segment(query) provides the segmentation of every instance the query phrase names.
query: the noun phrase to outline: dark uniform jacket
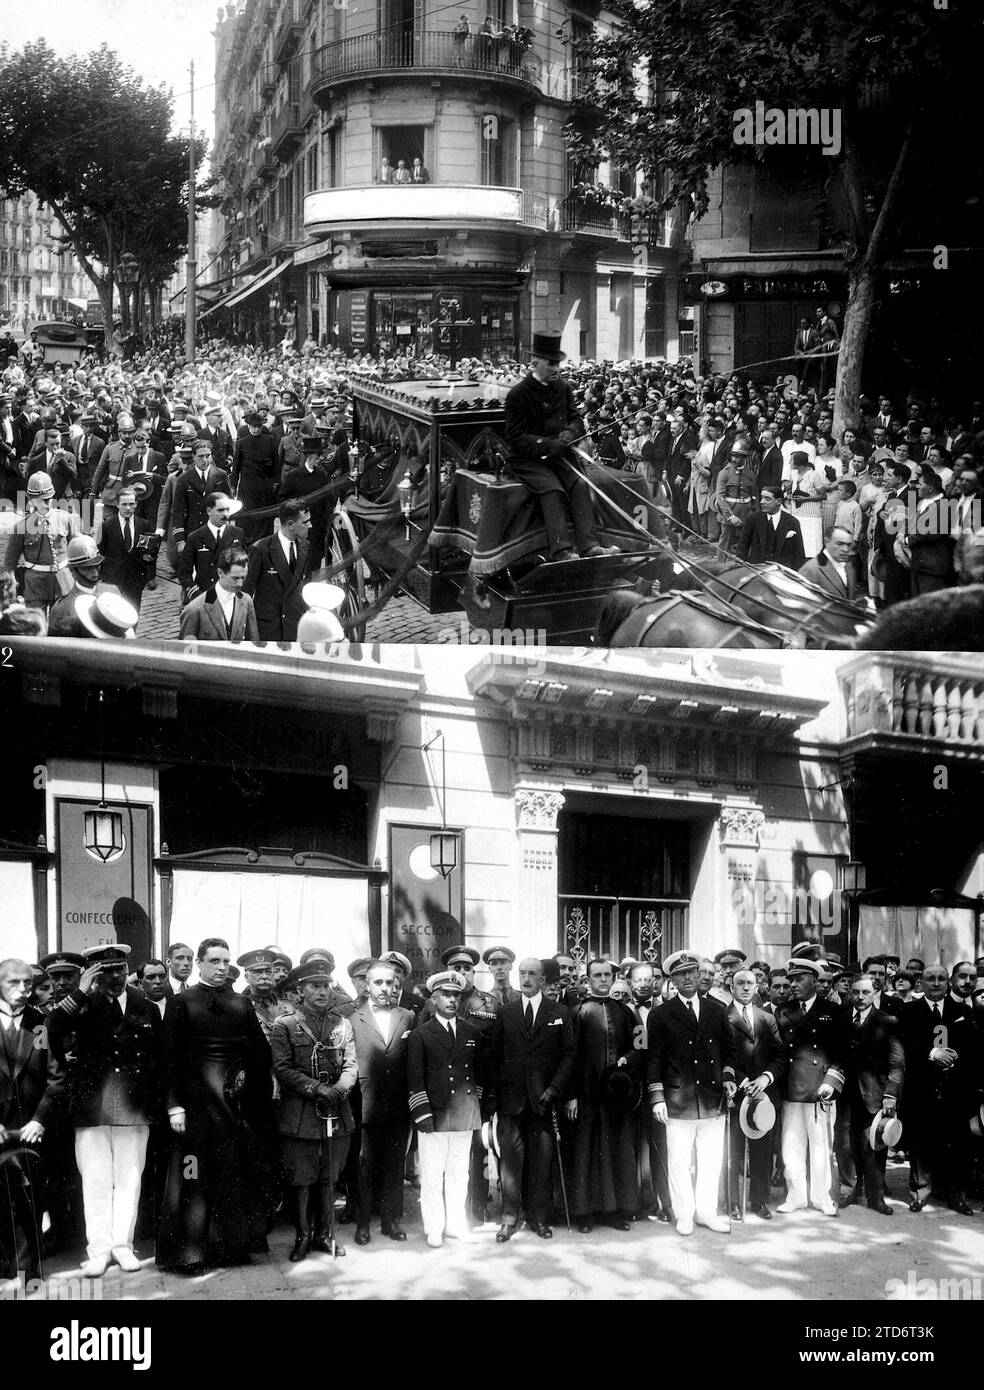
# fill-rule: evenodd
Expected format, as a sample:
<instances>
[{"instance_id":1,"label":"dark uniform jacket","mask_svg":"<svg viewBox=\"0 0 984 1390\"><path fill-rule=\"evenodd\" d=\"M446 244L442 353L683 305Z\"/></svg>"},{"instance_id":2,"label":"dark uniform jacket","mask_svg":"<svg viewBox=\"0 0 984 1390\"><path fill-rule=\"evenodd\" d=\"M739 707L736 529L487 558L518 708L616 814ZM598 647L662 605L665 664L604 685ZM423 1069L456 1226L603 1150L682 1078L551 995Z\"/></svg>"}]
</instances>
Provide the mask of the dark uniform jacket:
<instances>
[{"instance_id":1,"label":"dark uniform jacket","mask_svg":"<svg viewBox=\"0 0 984 1390\"><path fill-rule=\"evenodd\" d=\"M235 544L247 549L245 533L234 525L226 524L218 540L207 524L189 534L179 560L177 570L178 576L186 590L201 592L215 584L218 576L217 563L221 551Z\"/></svg>"},{"instance_id":2,"label":"dark uniform jacket","mask_svg":"<svg viewBox=\"0 0 984 1390\"><path fill-rule=\"evenodd\" d=\"M461 1017L454 1019L455 1037L436 1017L420 1023L412 1032L408 1044L408 1080L409 1106L412 1117L423 1132L452 1132L473 1131L481 1126L483 1097L488 1074L488 1054L481 1034L478 1029Z\"/></svg>"},{"instance_id":3,"label":"dark uniform jacket","mask_svg":"<svg viewBox=\"0 0 984 1390\"><path fill-rule=\"evenodd\" d=\"M861 1027L855 1027L852 1016L848 1024L849 1034L845 1087L845 1095L858 1090L868 1114L875 1115L881 1108L883 1097L900 1097L904 1077L905 1063L899 1020L872 1007Z\"/></svg>"},{"instance_id":4,"label":"dark uniform jacket","mask_svg":"<svg viewBox=\"0 0 984 1390\"><path fill-rule=\"evenodd\" d=\"M556 470L565 466L561 460L549 456L548 445L564 433L571 441L584 435L583 423L576 410L571 387L562 379L550 384L540 383L530 374L510 389L506 397L504 430L509 449L508 468L512 475L537 493L549 491L564 491Z\"/></svg>"},{"instance_id":5,"label":"dark uniform jacket","mask_svg":"<svg viewBox=\"0 0 984 1390\"><path fill-rule=\"evenodd\" d=\"M465 1018L484 1035L489 1036L501 1011L501 1006L491 994L473 988L459 995L458 1018ZM428 1018L435 1017L435 1005L429 998L423 1004L423 1017Z\"/></svg>"},{"instance_id":6,"label":"dark uniform jacket","mask_svg":"<svg viewBox=\"0 0 984 1390\"><path fill-rule=\"evenodd\" d=\"M274 1076L281 1089L277 1115L277 1129L280 1134L315 1141L324 1137L324 1124L315 1106L339 1119L336 1137L352 1134L355 1126L348 1097L358 1078L355 1042L350 1022L329 1009L320 1017L312 1017L311 1011L301 1009L294 1013L282 1016L274 1022L270 1038ZM318 1079L311 1067L316 1042L323 1042L316 1071L327 1073L327 1083L332 1093L330 1098L322 1099L317 1096Z\"/></svg>"},{"instance_id":7,"label":"dark uniform jacket","mask_svg":"<svg viewBox=\"0 0 984 1390\"><path fill-rule=\"evenodd\" d=\"M159 1112L162 1082L162 1024L159 1011L137 991L127 987L125 1016L116 1001L96 992L87 995L77 988L49 1016L48 1025L52 1064L59 1081L66 1070L70 1116L76 1128L110 1125L133 1126L153 1123ZM66 1063L65 1044L68 1035L75 1035L72 1047L74 1059L70 1066Z\"/></svg>"},{"instance_id":8,"label":"dark uniform jacket","mask_svg":"<svg viewBox=\"0 0 984 1390\"><path fill-rule=\"evenodd\" d=\"M491 1044L497 1108L502 1115L520 1115L528 1105L534 1115L542 1115L544 1108L540 1099L549 1092L551 1103L565 1099L569 1090L575 1059L574 1037L570 1017L564 1006L541 996L532 1032L527 1032L524 1010L526 1000L521 996L504 1007L494 1027Z\"/></svg>"},{"instance_id":9,"label":"dark uniform jacket","mask_svg":"<svg viewBox=\"0 0 984 1390\"><path fill-rule=\"evenodd\" d=\"M724 1005L706 995L699 1002L699 1018L695 1019L679 995L649 1013L647 1059L650 1104L666 1102L669 1118L692 1120L712 1118L724 1111L724 1082L735 1080L736 1045Z\"/></svg>"},{"instance_id":10,"label":"dark uniform jacket","mask_svg":"<svg viewBox=\"0 0 984 1390\"><path fill-rule=\"evenodd\" d=\"M48 1068L48 1040L45 1015L38 1009L28 1004L8 1032L0 1027L0 1125L7 1129L19 1129L34 1119L43 1126L51 1122L59 1102L59 1087L55 1082L49 1087Z\"/></svg>"},{"instance_id":11,"label":"dark uniform jacket","mask_svg":"<svg viewBox=\"0 0 984 1390\"><path fill-rule=\"evenodd\" d=\"M307 541L297 541L296 568L292 573L278 536L268 536L255 542L250 549L245 591L252 597L261 640L296 641L298 623L306 608L300 592L306 579L309 550Z\"/></svg>"},{"instance_id":12,"label":"dark uniform jacket","mask_svg":"<svg viewBox=\"0 0 984 1390\"><path fill-rule=\"evenodd\" d=\"M392 1007L389 1038L386 1042L374 1020L371 1005L365 1001L352 1009L348 1019L354 1032L362 1106L362 1123L367 1125L378 1124L391 1120L409 1119L407 1072L409 1040L417 1018L408 1008Z\"/></svg>"},{"instance_id":13,"label":"dark uniform jacket","mask_svg":"<svg viewBox=\"0 0 984 1390\"><path fill-rule=\"evenodd\" d=\"M206 499L211 492L220 492L231 495L230 478L225 471L210 465L203 480L195 467L189 467L183 473L176 475L171 512L171 531L175 540L181 540L208 523Z\"/></svg>"},{"instance_id":14,"label":"dark uniform jacket","mask_svg":"<svg viewBox=\"0 0 984 1390\"><path fill-rule=\"evenodd\" d=\"M804 1011L799 1002L784 1005L778 1012L776 1018L785 1055L786 1069L782 1087L783 1100L800 1103L816 1102L818 1088L826 1082L839 1094L844 1084L844 1071L849 1041L842 1007L815 996L809 1012Z\"/></svg>"}]
</instances>

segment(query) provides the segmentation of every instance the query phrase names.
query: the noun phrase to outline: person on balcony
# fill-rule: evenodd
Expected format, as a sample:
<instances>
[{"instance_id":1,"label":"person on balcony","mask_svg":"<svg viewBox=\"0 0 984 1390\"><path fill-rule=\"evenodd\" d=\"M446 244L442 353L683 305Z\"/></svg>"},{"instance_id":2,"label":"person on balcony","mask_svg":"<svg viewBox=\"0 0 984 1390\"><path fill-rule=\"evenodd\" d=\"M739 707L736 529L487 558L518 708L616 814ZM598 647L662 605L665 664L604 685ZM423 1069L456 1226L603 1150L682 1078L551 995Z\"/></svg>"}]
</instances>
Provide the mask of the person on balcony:
<instances>
[{"instance_id":1,"label":"person on balcony","mask_svg":"<svg viewBox=\"0 0 984 1390\"><path fill-rule=\"evenodd\" d=\"M413 161L413 165L410 174L411 182L415 184L424 184L430 182L430 176L426 168L424 167L420 158L416 157Z\"/></svg>"},{"instance_id":2,"label":"person on balcony","mask_svg":"<svg viewBox=\"0 0 984 1390\"><path fill-rule=\"evenodd\" d=\"M377 180L380 184L392 184L394 181L394 171L387 156L383 156L381 162Z\"/></svg>"},{"instance_id":3,"label":"person on balcony","mask_svg":"<svg viewBox=\"0 0 984 1390\"><path fill-rule=\"evenodd\" d=\"M480 59L486 64L491 65L495 57L497 43L501 36L491 15L487 15L478 33Z\"/></svg>"},{"instance_id":4,"label":"person on balcony","mask_svg":"<svg viewBox=\"0 0 984 1390\"><path fill-rule=\"evenodd\" d=\"M405 161L401 159L398 163L393 179L394 183L400 185L408 185L411 181L411 175Z\"/></svg>"},{"instance_id":5,"label":"person on balcony","mask_svg":"<svg viewBox=\"0 0 984 1390\"><path fill-rule=\"evenodd\" d=\"M452 32L456 51L456 64L462 65L467 41L471 36L471 26L466 14L461 14L459 21Z\"/></svg>"}]
</instances>

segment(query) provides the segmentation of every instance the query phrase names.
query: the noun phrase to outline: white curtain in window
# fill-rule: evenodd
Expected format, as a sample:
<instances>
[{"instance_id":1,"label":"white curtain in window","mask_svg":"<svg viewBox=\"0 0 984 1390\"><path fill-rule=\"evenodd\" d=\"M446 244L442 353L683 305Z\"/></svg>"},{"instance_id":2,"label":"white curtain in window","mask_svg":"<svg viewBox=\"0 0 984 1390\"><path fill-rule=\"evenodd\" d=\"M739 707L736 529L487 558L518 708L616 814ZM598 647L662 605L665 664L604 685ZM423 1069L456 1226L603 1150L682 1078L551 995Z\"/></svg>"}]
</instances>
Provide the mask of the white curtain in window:
<instances>
[{"instance_id":1,"label":"white curtain in window","mask_svg":"<svg viewBox=\"0 0 984 1390\"><path fill-rule=\"evenodd\" d=\"M337 966L336 976L344 988L347 963L370 952L367 881L364 877L340 878L278 873L246 873L175 868L170 940L187 942L195 950L205 936L219 936L228 941L233 960L248 950L272 944L280 946L296 964L302 951L312 946L325 946L333 952Z\"/></svg>"},{"instance_id":2,"label":"white curtain in window","mask_svg":"<svg viewBox=\"0 0 984 1390\"><path fill-rule=\"evenodd\" d=\"M0 861L0 901L3 905L3 925L0 931L0 959L17 958L35 964L40 956L46 954L46 949L39 947L36 932L32 865L28 862Z\"/></svg>"},{"instance_id":3,"label":"white curtain in window","mask_svg":"<svg viewBox=\"0 0 984 1390\"><path fill-rule=\"evenodd\" d=\"M927 965L939 962L950 967L958 960L975 958L974 930L975 926L974 914L970 909L905 906L878 907L862 904L859 911L858 960L862 961L869 956L888 953L900 956L903 966L908 957L914 956L924 960Z\"/></svg>"}]
</instances>

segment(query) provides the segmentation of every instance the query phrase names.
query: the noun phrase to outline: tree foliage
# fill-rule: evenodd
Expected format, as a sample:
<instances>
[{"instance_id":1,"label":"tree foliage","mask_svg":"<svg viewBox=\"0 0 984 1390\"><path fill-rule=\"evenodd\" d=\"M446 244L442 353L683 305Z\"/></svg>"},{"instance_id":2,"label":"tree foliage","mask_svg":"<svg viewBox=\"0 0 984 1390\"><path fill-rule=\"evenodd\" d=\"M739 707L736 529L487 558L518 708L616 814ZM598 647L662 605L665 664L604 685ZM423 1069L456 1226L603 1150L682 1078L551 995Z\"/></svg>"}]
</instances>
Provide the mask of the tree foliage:
<instances>
[{"instance_id":1,"label":"tree foliage","mask_svg":"<svg viewBox=\"0 0 984 1390\"><path fill-rule=\"evenodd\" d=\"M850 283L838 380L838 413L842 424L855 413L862 356L872 313L874 278L884 262L901 198L916 195L905 183L914 148L931 140L956 167L959 132L953 117L955 94L975 90L982 54L982 9L970 0L927 0L907 7L892 0L709 0L613 0L618 22L610 33L575 45L575 61L591 92L590 108L572 122L569 133L573 154L589 167L602 159L645 171L654 203L668 209L682 202L698 217L707 211L709 172L743 157L734 140L735 113L763 101L766 107L839 109L843 141L837 155L817 160L825 175L828 237L842 249ZM760 160L788 159L788 150L759 145L753 155Z\"/></svg>"},{"instance_id":2,"label":"tree foliage","mask_svg":"<svg viewBox=\"0 0 984 1390\"><path fill-rule=\"evenodd\" d=\"M71 248L99 293L109 323L113 284L119 284L120 257L129 252L137 259L140 276L138 288L156 289L168 278L187 247L186 205L189 157L189 140L171 134L173 98L165 89L149 87L105 45L85 55L58 57L42 39L16 52L0 47L0 187L15 198L29 191L52 210L61 228L60 243ZM200 206L212 206L210 180L195 191ZM195 141L195 166L197 171L205 155L204 142Z\"/></svg>"}]
</instances>

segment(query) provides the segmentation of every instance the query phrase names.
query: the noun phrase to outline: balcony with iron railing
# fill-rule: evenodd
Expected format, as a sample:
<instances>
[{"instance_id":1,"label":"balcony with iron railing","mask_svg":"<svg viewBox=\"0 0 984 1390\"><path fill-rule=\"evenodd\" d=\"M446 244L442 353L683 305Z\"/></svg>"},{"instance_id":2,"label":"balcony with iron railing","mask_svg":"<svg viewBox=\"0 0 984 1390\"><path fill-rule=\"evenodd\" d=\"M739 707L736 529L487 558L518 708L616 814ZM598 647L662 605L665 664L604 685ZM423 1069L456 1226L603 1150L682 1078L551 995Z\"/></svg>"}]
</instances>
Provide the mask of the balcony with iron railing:
<instances>
[{"instance_id":1,"label":"balcony with iron railing","mask_svg":"<svg viewBox=\"0 0 984 1390\"><path fill-rule=\"evenodd\" d=\"M304 241L304 232L299 219L291 212L271 220L266 229L266 249L271 250Z\"/></svg>"},{"instance_id":2,"label":"balcony with iron railing","mask_svg":"<svg viewBox=\"0 0 984 1390\"><path fill-rule=\"evenodd\" d=\"M500 42L489 36L478 34L462 38L451 31L412 30L397 26L374 33L347 38L324 45L313 54L311 89L316 98L331 86L360 76L412 71L426 73L441 71L451 74L476 73L533 86L537 86L542 65L530 48L512 41Z\"/></svg>"},{"instance_id":3,"label":"balcony with iron railing","mask_svg":"<svg viewBox=\"0 0 984 1390\"><path fill-rule=\"evenodd\" d=\"M869 747L895 748L941 742L984 759L984 664L979 657L946 653L925 657L918 653L882 652L851 657L838 672L846 714L847 739Z\"/></svg>"},{"instance_id":4,"label":"balcony with iron railing","mask_svg":"<svg viewBox=\"0 0 984 1390\"><path fill-rule=\"evenodd\" d=\"M274 61L281 66L285 65L296 53L302 41L305 25L297 16L296 0L288 0L285 14L275 34L273 50Z\"/></svg>"},{"instance_id":5,"label":"balcony with iron railing","mask_svg":"<svg viewBox=\"0 0 984 1390\"><path fill-rule=\"evenodd\" d=\"M304 136L305 120L301 102L286 102L274 118L271 133L271 149L276 159L283 160L296 146Z\"/></svg>"}]
</instances>

